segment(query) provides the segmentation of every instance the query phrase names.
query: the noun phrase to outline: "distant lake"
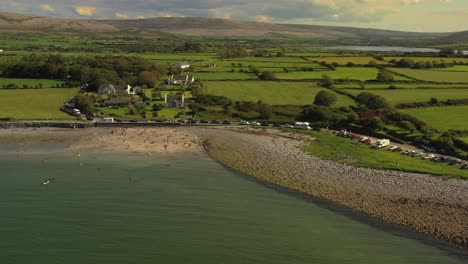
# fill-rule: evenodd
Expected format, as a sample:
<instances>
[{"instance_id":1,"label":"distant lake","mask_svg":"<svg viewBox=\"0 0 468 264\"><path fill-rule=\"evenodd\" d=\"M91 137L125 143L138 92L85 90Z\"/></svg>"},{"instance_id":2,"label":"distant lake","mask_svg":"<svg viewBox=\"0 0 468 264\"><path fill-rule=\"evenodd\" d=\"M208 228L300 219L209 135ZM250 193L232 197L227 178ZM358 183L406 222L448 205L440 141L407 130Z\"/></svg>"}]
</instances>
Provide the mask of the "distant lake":
<instances>
[{"instance_id":1,"label":"distant lake","mask_svg":"<svg viewBox=\"0 0 468 264\"><path fill-rule=\"evenodd\" d=\"M386 46L331 46L327 47L322 47L326 49L341 50L366 51L385 52L439 52L440 50L441 49L427 48L406 47ZM468 51L463 51L464 55L468 54Z\"/></svg>"},{"instance_id":2,"label":"distant lake","mask_svg":"<svg viewBox=\"0 0 468 264\"><path fill-rule=\"evenodd\" d=\"M365 264L457 264L466 263L464 257L455 256L422 240L371 225L333 210L328 206L277 188L273 188L230 170L205 156L145 155L134 154L122 155L105 155L81 153L81 159L71 156L32 155L21 158L0 154L0 237L0 259L2 264L16 263L57 264L107 263L118 264L134 263L191 264L287 263L300 264L320 263ZM43 185L43 180L55 178L49 185Z\"/></svg>"}]
</instances>

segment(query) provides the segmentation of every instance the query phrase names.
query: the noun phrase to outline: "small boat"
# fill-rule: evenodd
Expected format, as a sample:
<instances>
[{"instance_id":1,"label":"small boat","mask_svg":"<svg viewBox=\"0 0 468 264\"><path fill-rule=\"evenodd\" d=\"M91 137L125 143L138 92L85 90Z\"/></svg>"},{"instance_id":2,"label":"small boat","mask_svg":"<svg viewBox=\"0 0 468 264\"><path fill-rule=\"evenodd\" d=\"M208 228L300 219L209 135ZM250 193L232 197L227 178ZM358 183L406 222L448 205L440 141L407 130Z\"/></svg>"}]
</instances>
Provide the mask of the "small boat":
<instances>
[{"instance_id":1,"label":"small boat","mask_svg":"<svg viewBox=\"0 0 468 264\"><path fill-rule=\"evenodd\" d=\"M43 185L46 185L50 183L50 181L48 180L46 181L45 182L44 180Z\"/></svg>"}]
</instances>

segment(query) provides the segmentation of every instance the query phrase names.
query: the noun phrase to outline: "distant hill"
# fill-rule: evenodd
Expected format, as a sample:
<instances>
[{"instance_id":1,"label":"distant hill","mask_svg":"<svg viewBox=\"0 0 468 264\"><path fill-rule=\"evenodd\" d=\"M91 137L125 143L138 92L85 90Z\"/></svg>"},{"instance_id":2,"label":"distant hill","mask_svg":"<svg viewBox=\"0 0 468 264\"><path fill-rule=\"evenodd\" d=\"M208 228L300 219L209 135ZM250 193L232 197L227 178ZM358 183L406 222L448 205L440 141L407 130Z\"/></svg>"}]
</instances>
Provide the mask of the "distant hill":
<instances>
[{"instance_id":1,"label":"distant hill","mask_svg":"<svg viewBox=\"0 0 468 264\"><path fill-rule=\"evenodd\" d=\"M170 18L156 18L129 20L109 20L65 19L8 13L0 13L0 31L41 31L66 32L101 33L105 32L112 33L138 32L143 35L147 33L164 32L189 36L228 37L267 37L290 36L318 39L328 39L333 40L346 39L388 41L427 40L454 37L459 34L464 38L467 33L421 33L359 28L285 24L279 24L239 21L226 19L182 17Z\"/></svg>"},{"instance_id":2,"label":"distant hill","mask_svg":"<svg viewBox=\"0 0 468 264\"><path fill-rule=\"evenodd\" d=\"M450 42L468 42L468 31L463 31L465 32L460 32L452 34L442 39L445 41Z\"/></svg>"}]
</instances>

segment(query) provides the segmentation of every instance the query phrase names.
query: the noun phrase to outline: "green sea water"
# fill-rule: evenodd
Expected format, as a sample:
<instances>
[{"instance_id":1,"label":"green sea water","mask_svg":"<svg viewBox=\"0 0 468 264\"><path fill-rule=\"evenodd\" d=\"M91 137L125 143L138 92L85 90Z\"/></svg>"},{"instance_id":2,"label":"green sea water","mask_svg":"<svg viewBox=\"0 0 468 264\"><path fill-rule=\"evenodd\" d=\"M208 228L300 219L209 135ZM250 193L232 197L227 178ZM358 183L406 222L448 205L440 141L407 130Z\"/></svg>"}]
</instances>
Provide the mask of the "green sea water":
<instances>
[{"instance_id":1,"label":"green sea water","mask_svg":"<svg viewBox=\"0 0 468 264\"><path fill-rule=\"evenodd\" d=\"M308 199L272 188L225 168L207 157L161 155L147 156L136 154L123 155L83 154L79 159L66 154L53 156L32 155L19 158L12 155L0 155L0 263L32 263L36 264L69 263L133 263L137 264L154 263L217 263L338 263L364 263L432 264L466 263L467 259L429 244L422 240L400 235L338 212ZM54 177L50 184L44 186L42 181Z\"/></svg>"}]
</instances>

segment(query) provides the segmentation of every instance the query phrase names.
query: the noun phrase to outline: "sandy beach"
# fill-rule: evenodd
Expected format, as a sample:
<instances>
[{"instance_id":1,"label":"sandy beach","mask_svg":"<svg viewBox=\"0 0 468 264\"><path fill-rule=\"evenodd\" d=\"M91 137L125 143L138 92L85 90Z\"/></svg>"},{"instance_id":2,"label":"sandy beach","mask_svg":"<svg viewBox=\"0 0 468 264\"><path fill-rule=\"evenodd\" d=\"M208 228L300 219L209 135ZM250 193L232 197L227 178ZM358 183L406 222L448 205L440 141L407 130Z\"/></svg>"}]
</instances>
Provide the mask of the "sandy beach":
<instances>
[{"instance_id":1,"label":"sandy beach","mask_svg":"<svg viewBox=\"0 0 468 264\"><path fill-rule=\"evenodd\" d=\"M157 153L190 153L200 155L207 155L232 168L262 180L328 200L336 204L354 209L387 222L407 226L436 238L447 241L456 246L468 249L468 181L453 179L448 180L428 175L360 168L321 159L305 153L303 147L311 138L306 136L280 132L273 130L269 132L249 131L234 128L226 129L222 127L215 128L182 127L178 128L104 128L70 129L47 128L35 129L0 129L0 141L1 151L19 154L37 151L60 151L75 155L82 155L88 152L137 152L149 155ZM58 143L54 149L46 147Z\"/></svg>"}]
</instances>

